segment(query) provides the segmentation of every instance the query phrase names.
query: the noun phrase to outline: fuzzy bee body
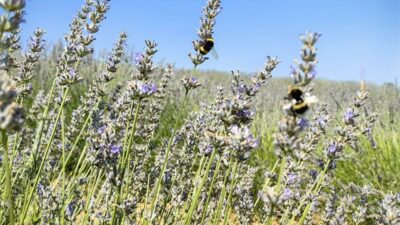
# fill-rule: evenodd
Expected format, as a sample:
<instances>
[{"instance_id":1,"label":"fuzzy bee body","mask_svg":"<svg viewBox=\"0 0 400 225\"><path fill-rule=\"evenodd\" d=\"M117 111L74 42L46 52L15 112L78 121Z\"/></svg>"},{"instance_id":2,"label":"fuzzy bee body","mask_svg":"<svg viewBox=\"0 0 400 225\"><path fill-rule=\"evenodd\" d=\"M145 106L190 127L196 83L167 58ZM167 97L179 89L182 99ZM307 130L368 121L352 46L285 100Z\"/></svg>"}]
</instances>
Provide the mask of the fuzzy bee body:
<instances>
[{"instance_id":1,"label":"fuzzy bee body","mask_svg":"<svg viewBox=\"0 0 400 225\"><path fill-rule=\"evenodd\" d=\"M290 109L294 114L301 115L305 113L310 108L310 104L313 104L315 101L315 99L311 99L311 101L308 100L310 100L306 95L304 98L304 93L299 87L290 85L288 91L288 99L290 100L294 100L294 102L291 106Z\"/></svg>"},{"instance_id":2,"label":"fuzzy bee body","mask_svg":"<svg viewBox=\"0 0 400 225\"><path fill-rule=\"evenodd\" d=\"M295 113L300 115L305 113L309 108L308 104L306 103L308 102L303 101L299 101L297 102L291 106L291 110Z\"/></svg>"},{"instance_id":3,"label":"fuzzy bee body","mask_svg":"<svg viewBox=\"0 0 400 225\"><path fill-rule=\"evenodd\" d=\"M207 54L213 49L214 45L214 39L211 37L209 37L202 41L200 47L199 46L199 51L202 55L206 55Z\"/></svg>"},{"instance_id":4,"label":"fuzzy bee body","mask_svg":"<svg viewBox=\"0 0 400 225\"><path fill-rule=\"evenodd\" d=\"M288 94L289 98L294 99L298 102L303 101L304 101L302 97L303 96L303 92L299 87L293 86L289 86Z\"/></svg>"}]
</instances>

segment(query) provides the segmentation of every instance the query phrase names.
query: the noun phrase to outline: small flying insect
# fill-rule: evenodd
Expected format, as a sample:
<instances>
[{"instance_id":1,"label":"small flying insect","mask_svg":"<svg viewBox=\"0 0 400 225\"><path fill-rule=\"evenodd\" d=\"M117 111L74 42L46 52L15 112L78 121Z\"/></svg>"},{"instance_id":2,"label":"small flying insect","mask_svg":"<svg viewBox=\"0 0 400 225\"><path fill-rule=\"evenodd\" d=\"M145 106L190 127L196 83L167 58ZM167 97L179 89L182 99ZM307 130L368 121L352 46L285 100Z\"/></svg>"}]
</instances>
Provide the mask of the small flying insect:
<instances>
[{"instance_id":1,"label":"small flying insect","mask_svg":"<svg viewBox=\"0 0 400 225\"><path fill-rule=\"evenodd\" d=\"M308 103L305 101L299 101L297 102L291 106L292 113L293 112L297 114L301 114L300 115L305 113L309 108Z\"/></svg>"},{"instance_id":2,"label":"small flying insect","mask_svg":"<svg viewBox=\"0 0 400 225\"><path fill-rule=\"evenodd\" d=\"M211 55L216 59L218 59L218 56L214 46L214 39L211 37L209 37L205 39L201 41L200 40L200 45L199 50L200 54L205 55L207 55L210 51L211 53Z\"/></svg>"},{"instance_id":3,"label":"small flying insect","mask_svg":"<svg viewBox=\"0 0 400 225\"><path fill-rule=\"evenodd\" d=\"M288 95L290 99L295 99L297 103L298 102L302 102L304 101L302 97L303 95L303 91L298 87L290 85L288 89Z\"/></svg>"},{"instance_id":4,"label":"small flying insect","mask_svg":"<svg viewBox=\"0 0 400 225\"><path fill-rule=\"evenodd\" d=\"M296 114L301 115L305 113L308 109L318 101L315 96L311 96L304 93L299 87L290 85L288 89L288 99L290 100L294 100L294 102L290 109Z\"/></svg>"}]
</instances>

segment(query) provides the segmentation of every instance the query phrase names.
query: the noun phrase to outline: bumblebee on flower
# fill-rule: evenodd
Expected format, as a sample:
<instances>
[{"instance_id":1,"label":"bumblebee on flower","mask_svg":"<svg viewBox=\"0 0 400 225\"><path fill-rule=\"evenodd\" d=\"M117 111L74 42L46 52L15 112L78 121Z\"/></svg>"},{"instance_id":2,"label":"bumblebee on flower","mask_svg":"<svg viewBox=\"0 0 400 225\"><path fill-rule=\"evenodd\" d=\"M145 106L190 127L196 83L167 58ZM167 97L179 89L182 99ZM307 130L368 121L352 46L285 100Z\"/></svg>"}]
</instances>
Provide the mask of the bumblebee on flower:
<instances>
[{"instance_id":1,"label":"bumblebee on flower","mask_svg":"<svg viewBox=\"0 0 400 225\"><path fill-rule=\"evenodd\" d=\"M318 101L317 97L307 92L305 94L304 92L300 87L292 85L289 85L288 90L288 94L286 98L291 103L284 105L284 109L287 113L292 115L301 117L304 116L307 111L315 105Z\"/></svg>"}]
</instances>

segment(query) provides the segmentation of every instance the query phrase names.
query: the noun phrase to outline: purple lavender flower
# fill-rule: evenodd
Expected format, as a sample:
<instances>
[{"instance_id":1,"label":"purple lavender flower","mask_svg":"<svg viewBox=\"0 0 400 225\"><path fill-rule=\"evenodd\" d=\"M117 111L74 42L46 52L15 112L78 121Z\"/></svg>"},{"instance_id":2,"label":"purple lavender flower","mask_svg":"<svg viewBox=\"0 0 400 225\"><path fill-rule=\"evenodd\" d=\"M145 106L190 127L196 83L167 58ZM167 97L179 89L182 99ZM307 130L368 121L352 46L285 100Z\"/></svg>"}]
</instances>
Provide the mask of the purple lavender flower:
<instances>
[{"instance_id":1,"label":"purple lavender flower","mask_svg":"<svg viewBox=\"0 0 400 225\"><path fill-rule=\"evenodd\" d=\"M336 144L330 144L327 148L327 153L331 155L333 155L337 152L338 148L337 148Z\"/></svg>"},{"instance_id":2,"label":"purple lavender flower","mask_svg":"<svg viewBox=\"0 0 400 225\"><path fill-rule=\"evenodd\" d=\"M290 74L294 82L294 83L298 83L300 82L300 78L299 74L296 69L292 66L290 66L291 71Z\"/></svg>"},{"instance_id":3,"label":"purple lavender flower","mask_svg":"<svg viewBox=\"0 0 400 225\"><path fill-rule=\"evenodd\" d=\"M289 188L285 188L282 195L282 200L285 201L291 199L293 197L293 193Z\"/></svg>"},{"instance_id":4,"label":"purple lavender flower","mask_svg":"<svg viewBox=\"0 0 400 225\"><path fill-rule=\"evenodd\" d=\"M147 84L143 83L140 85L138 85L138 89L140 94L148 94L151 90L149 86Z\"/></svg>"},{"instance_id":5,"label":"purple lavender flower","mask_svg":"<svg viewBox=\"0 0 400 225\"><path fill-rule=\"evenodd\" d=\"M153 93L157 92L157 88L156 84L153 83L149 86L151 86L151 92Z\"/></svg>"},{"instance_id":6,"label":"purple lavender flower","mask_svg":"<svg viewBox=\"0 0 400 225\"><path fill-rule=\"evenodd\" d=\"M254 113L249 110L244 109L246 110L241 110L236 113L236 117L237 116L241 118L244 118L249 119Z\"/></svg>"},{"instance_id":7,"label":"purple lavender flower","mask_svg":"<svg viewBox=\"0 0 400 225\"><path fill-rule=\"evenodd\" d=\"M139 81L136 82L136 86L135 88L139 95L143 97L144 96L149 96L156 92L157 90L157 88L155 84L154 83L150 84L149 84Z\"/></svg>"},{"instance_id":8,"label":"purple lavender flower","mask_svg":"<svg viewBox=\"0 0 400 225\"><path fill-rule=\"evenodd\" d=\"M143 60L143 58L144 58L142 53L140 52L136 52L134 55L134 61L136 65L140 64Z\"/></svg>"},{"instance_id":9,"label":"purple lavender flower","mask_svg":"<svg viewBox=\"0 0 400 225\"><path fill-rule=\"evenodd\" d=\"M97 129L97 133L100 134L104 133L106 129L106 126L103 126Z\"/></svg>"},{"instance_id":10,"label":"purple lavender flower","mask_svg":"<svg viewBox=\"0 0 400 225\"><path fill-rule=\"evenodd\" d=\"M241 132L240 134L240 129L237 125L233 125L230 130L233 135L236 136L240 136Z\"/></svg>"},{"instance_id":11,"label":"purple lavender flower","mask_svg":"<svg viewBox=\"0 0 400 225\"><path fill-rule=\"evenodd\" d=\"M113 154L118 154L122 151L122 147L119 145L111 145L110 148L110 152Z\"/></svg>"},{"instance_id":12,"label":"purple lavender flower","mask_svg":"<svg viewBox=\"0 0 400 225\"><path fill-rule=\"evenodd\" d=\"M235 125L233 125L230 130L230 131L234 138L241 141L247 146L251 148L255 148L258 147L259 142L258 139L254 138L254 137L251 133L248 127L240 128L239 126Z\"/></svg>"},{"instance_id":13,"label":"purple lavender flower","mask_svg":"<svg viewBox=\"0 0 400 225\"><path fill-rule=\"evenodd\" d=\"M297 123L298 126L302 129L304 129L308 127L309 125L309 124L308 120L304 118L300 118Z\"/></svg>"},{"instance_id":14,"label":"purple lavender flower","mask_svg":"<svg viewBox=\"0 0 400 225\"><path fill-rule=\"evenodd\" d=\"M318 172L316 170L312 169L309 173L311 177L315 180L317 178L318 174Z\"/></svg>"},{"instance_id":15,"label":"purple lavender flower","mask_svg":"<svg viewBox=\"0 0 400 225\"><path fill-rule=\"evenodd\" d=\"M203 150L205 150L205 154L210 154L213 150L213 146L209 144L210 145L207 145L205 149Z\"/></svg>"},{"instance_id":16,"label":"purple lavender flower","mask_svg":"<svg viewBox=\"0 0 400 225\"><path fill-rule=\"evenodd\" d=\"M69 73L71 77L76 77L77 75L77 74L75 69L71 67L69 70Z\"/></svg>"},{"instance_id":17,"label":"purple lavender flower","mask_svg":"<svg viewBox=\"0 0 400 225\"><path fill-rule=\"evenodd\" d=\"M242 83L240 83L240 84L236 86L237 85L231 85L231 89L232 93L237 94L249 93L249 88L247 87L248 86Z\"/></svg>"},{"instance_id":18,"label":"purple lavender flower","mask_svg":"<svg viewBox=\"0 0 400 225\"><path fill-rule=\"evenodd\" d=\"M326 126L326 120L322 117L318 117L316 121L318 125L319 126L323 128Z\"/></svg>"},{"instance_id":19,"label":"purple lavender flower","mask_svg":"<svg viewBox=\"0 0 400 225\"><path fill-rule=\"evenodd\" d=\"M189 77L184 77L181 81L186 90L187 93L190 90L197 88L197 87L201 86L201 85L197 78L195 77L187 78Z\"/></svg>"},{"instance_id":20,"label":"purple lavender flower","mask_svg":"<svg viewBox=\"0 0 400 225\"><path fill-rule=\"evenodd\" d=\"M289 173L287 179L288 184L292 184L295 183L298 177L296 173Z\"/></svg>"},{"instance_id":21,"label":"purple lavender flower","mask_svg":"<svg viewBox=\"0 0 400 225\"><path fill-rule=\"evenodd\" d=\"M65 213L68 218L72 218L74 210L75 210L74 204L73 203L69 203L65 209Z\"/></svg>"},{"instance_id":22,"label":"purple lavender flower","mask_svg":"<svg viewBox=\"0 0 400 225\"><path fill-rule=\"evenodd\" d=\"M314 79L316 77L317 73L315 69L316 68L312 68L312 70L307 74L307 78L310 80Z\"/></svg>"},{"instance_id":23,"label":"purple lavender flower","mask_svg":"<svg viewBox=\"0 0 400 225\"><path fill-rule=\"evenodd\" d=\"M345 113L344 116L344 120L346 124L354 124L355 120L354 122L355 115L354 112L352 108L348 108Z\"/></svg>"},{"instance_id":24,"label":"purple lavender flower","mask_svg":"<svg viewBox=\"0 0 400 225\"><path fill-rule=\"evenodd\" d=\"M247 86L244 84L240 84L237 89L238 91L238 93L243 93L247 90Z\"/></svg>"},{"instance_id":25,"label":"purple lavender flower","mask_svg":"<svg viewBox=\"0 0 400 225\"><path fill-rule=\"evenodd\" d=\"M290 74L292 77L296 75L297 73L296 68L292 66L290 66L290 72L291 70Z\"/></svg>"},{"instance_id":26,"label":"purple lavender flower","mask_svg":"<svg viewBox=\"0 0 400 225\"><path fill-rule=\"evenodd\" d=\"M104 150L106 147L107 146L103 143L102 143L98 145L99 150Z\"/></svg>"},{"instance_id":27,"label":"purple lavender flower","mask_svg":"<svg viewBox=\"0 0 400 225\"><path fill-rule=\"evenodd\" d=\"M318 159L317 162L318 167L322 169L324 169L325 165L325 164L324 160L320 159Z\"/></svg>"},{"instance_id":28,"label":"purple lavender flower","mask_svg":"<svg viewBox=\"0 0 400 225\"><path fill-rule=\"evenodd\" d=\"M257 137L256 140L251 134L251 136L253 139L251 143L250 147L255 148L257 148L259 145L260 141Z\"/></svg>"}]
</instances>

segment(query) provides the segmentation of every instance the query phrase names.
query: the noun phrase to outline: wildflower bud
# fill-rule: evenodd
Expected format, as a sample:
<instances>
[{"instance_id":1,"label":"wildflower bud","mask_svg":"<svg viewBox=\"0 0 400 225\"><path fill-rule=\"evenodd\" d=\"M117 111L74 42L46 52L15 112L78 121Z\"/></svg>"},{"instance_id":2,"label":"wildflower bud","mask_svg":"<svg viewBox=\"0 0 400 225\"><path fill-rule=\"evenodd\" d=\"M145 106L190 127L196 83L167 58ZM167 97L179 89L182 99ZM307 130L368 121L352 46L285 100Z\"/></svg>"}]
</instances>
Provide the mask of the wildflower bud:
<instances>
[{"instance_id":1,"label":"wildflower bud","mask_svg":"<svg viewBox=\"0 0 400 225\"><path fill-rule=\"evenodd\" d=\"M79 76L79 75L75 70L74 68L70 68L70 69L61 73L58 79L59 79L59 84L62 85L69 85L74 84L80 82L83 78Z\"/></svg>"},{"instance_id":2,"label":"wildflower bud","mask_svg":"<svg viewBox=\"0 0 400 225\"><path fill-rule=\"evenodd\" d=\"M143 98L148 97L152 95L157 92L157 86L153 83L150 84L139 80L135 80L128 83L127 87L129 93L132 98Z\"/></svg>"},{"instance_id":3,"label":"wildflower bud","mask_svg":"<svg viewBox=\"0 0 400 225\"><path fill-rule=\"evenodd\" d=\"M94 49L93 48L89 48L85 46L79 45L81 46L77 47L76 51L78 56L81 57L87 56L88 55L92 53L93 53Z\"/></svg>"},{"instance_id":4,"label":"wildflower bud","mask_svg":"<svg viewBox=\"0 0 400 225\"><path fill-rule=\"evenodd\" d=\"M307 32L305 35L300 37L301 40L305 46L312 48L321 36L321 34L317 33Z\"/></svg>"},{"instance_id":5,"label":"wildflower bud","mask_svg":"<svg viewBox=\"0 0 400 225\"><path fill-rule=\"evenodd\" d=\"M7 32L12 30L12 25L5 15L2 15L0 18L0 27L2 32Z\"/></svg>"},{"instance_id":6,"label":"wildflower bud","mask_svg":"<svg viewBox=\"0 0 400 225\"><path fill-rule=\"evenodd\" d=\"M352 108L348 108L345 113L343 119L344 117L344 120L345 124L350 125L354 125L355 123L355 119L358 115L356 114Z\"/></svg>"},{"instance_id":7,"label":"wildflower bud","mask_svg":"<svg viewBox=\"0 0 400 225\"><path fill-rule=\"evenodd\" d=\"M89 35L85 36L81 36L80 41L83 45L87 46L91 44L95 39L93 35Z\"/></svg>"},{"instance_id":8,"label":"wildflower bud","mask_svg":"<svg viewBox=\"0 0 400 225\"><path fill-rule=\"evenodd\" d=\"M200 86L201 86L201 84L198 80L197 78L193 77L189 78L185 77L186 78L181 79L181 81L187 92L188 91L194 89L195 89Z\"/></svg>"},{"instance_id":9,"label":"wildflower bud","mask_svg":"<svg viewBox=\"0 0 400 225\"><path fill-rule=\"evenodd\" d=\"M0 0L0 5L4 10L11 11L17 11L23 9L25 6L25 1L23 0Z\"/></svg>"},{"instance_id":10,"label":"wildflower bud","mask_svg":"<svg viewBox=\"0 0 400 225\"><path fill-rule=\"evenodd\" d=\"M87 25L86 28L88 32L93 34L94 33L98 32L99 31L99 27L98 25L94 23L91 23Z\"/></svg>"},{"instance_id":11,"label":"wildflower bud","mask_svg":"<svg viewBox=\"0 0 400 225\"><path fill-rule=\"evenodd\" d=\"M95 4L96 12L100 13L98 14L102 14L106 13L109 8L108 3L109 0L105 0L107 1L96 1Z\"/></svg>"}]
</instances>

